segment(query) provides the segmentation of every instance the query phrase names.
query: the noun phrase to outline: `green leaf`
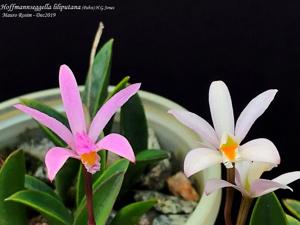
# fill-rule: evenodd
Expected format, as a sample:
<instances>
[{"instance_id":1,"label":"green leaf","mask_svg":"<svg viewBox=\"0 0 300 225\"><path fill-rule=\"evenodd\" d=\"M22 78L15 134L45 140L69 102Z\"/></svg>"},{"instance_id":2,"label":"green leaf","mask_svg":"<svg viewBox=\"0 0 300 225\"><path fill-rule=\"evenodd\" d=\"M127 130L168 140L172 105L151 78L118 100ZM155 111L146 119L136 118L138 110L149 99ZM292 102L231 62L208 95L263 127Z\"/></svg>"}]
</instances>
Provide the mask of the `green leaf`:
<instances>
[{"instance_id":1,"label":"green leaf","mask_svg":"<svg viewBox=\"0 0 300 225\"><path fill-rule=\"evenodd\" d=\"M147 149L148 143L148 131L147 122L144 109L140 98L137 93L135 95L131 97L121 109L121 113L120 122L121 132L129 141L129 142L133 148L133 149L136 154L145 149Z\"/></svg>"},{"instance_id":2,"label":"green leaf","mask_svg":"<svg viewBox=\"0 0 300 225\"><path fill-rule=\"evenodd\" d=\"M40 191L48 194L60 200L59 198L52 188L47 185L47 184L35 177L29 175L25 175L25 184L24 184L26 189Z\"/></svg>"},{"instance_id":3,"label":"green leaf","mask_svg":"<svg viewBox=\"0 0 300 225\"><path fill-rule=\"evenodd\" d=\"M129 81L130 77L131 76L127 76L123 78L114 88L109 94L106 100L107 101L109 99L121 90L125 88L127 85Z\"/></svg>"},{"instance_id":4,"label":"green leaf","mask_svg":"<svg viewBox=\"0 0 300 225\"><path fill-rule=\"evenodd\" d=\"M95 57L92 67L91 71L89 71L85 85L84 101L88 109L91 116L93 117L97 111L104 102L107 97L108 93L108 87L110 75L111 62L112 58L112 54L113 38L103 45L103 47L99 51Z\"/></svg>"},{"instance_id":5,"label":"green leaf","mask_svg":"<svg viewBox=\"0 0 300 225\"><path fill-rule=\"evenodd\" d=\"M94 208L94 212L97 225L105 225L107 219L112 209L117 197L121 187L124 177L127 168L129 163L127 160L120 160L115 163L106 169L104 173L100 176L93 186ZM74 225L86 225L87 217L86 205L86 201L85 196L79 206L76 212L75 218Z\"/></svg>"},{"instance_id":6,"label":"green leaf","mask_svg":"<svg viewBox=\"0 0 300 225\"><path fill-rule=\"evenodd\" d=\"M279 201L274 193L269 193L271 194L268 194L258 198L254 207L251 217L250 221L250 225L287 225L286 217L284 212Z\"/></svg>"},{"instance_id":7,"label":"green leaf","mask_svg":"<svg viewBox=\"0 0 300 225\"><path fill-rule=\"evenodd\" d=\"M121 159L119 160L118 160L113 164L107 168L101 176L94 182L93 187L93 188L97 188L100 184L110 177L116 174L123 173L125 174L129 165L129 161L125 159Z\"/></svg>"},{"instance_id":8,"label":"green leaf","mask_svg":"<svg viewBox=\"0 0 300 225\"><path fill-rule=\"evenodd\" d=\"M79 171L80 162L79 160L70 158L59 171L56 175L55 180L56 191L63 200L67 205L70 201L74 200L70 194L70 189L74 183L74 181L77 175L78 169Z\"/></svg>"},{"instance_id":9,"label":"green leaf","mask_svg":"<svg viewBox=\"0 0 300 225\"><path fill-rule=\"evenodd\" d=\"M19 101L25 105L32 108L44 113L54 118L62 123L67 127L69 127L68 121L66 117L61 113L49 106L43 103L36 100L30 99L22 99ZM51 141L55 144L55 146L65 147L66 145L66 143L59 137L53 132L49 129L38 122L37 121L38 124Z\"/></svg>"},{"instance_id":10,"label":"green leaf","mask_svg":"<svg viewBox=\"0 0 300 225\"><path fill-rule=\"evenodd\" d=\"M131 225L138 224L138 222L141 216L149 210L156 204L156 200L149 200L147 201L142 201L133 203L124 207L118 212L116 216L113 220L110 225Z\"/></svg>"},{"instance_id":11,"label":"green leaf","mask_svg":"<svg viewBox=\"0 0 300 225\"><path fill-rule=\"evenodd\" d=\"M32 190L24 190L16 193L5 200L10 201L21 203L34 209L39 212L53 225L68 225L72 224L73 218L71 214L68 210L63 204L62 202L48 194L40 191Z\"/></svg>"},{"instance_id":12,"label":"green leaf","mask_svg":"<svg viewBox=\"0 0 300 225\"><path fill-rule=\"evenodd\" d=\"M136 155L136 162L139 163L151 163L159 161L165 159L169 157L169 153L167 151L155 149L148 149L140 152Z\"/></svg>"},{"instance_id":13,"label":"green leaf","mask_svg":"<svg viewBox=\"0 0 300 225\"><path fill-rule=\"evenodd\" d=\"M84 178L82 170L83 169L83 165L80 165L77 177L76 184L76 206L78 207L85 194L84 187Z\"/></svg>"},{"instance_id":14,"label":"green leaf","mask_svg":"<svg viewBox=\"0 0 300 225\"><path fill-rule=\"evenodd\" d=\"M10 154L2 166L0 170L0 225L26 225L28 224L26 216L25 207L20 204L11 202L5 202L4 200L11 195L20 190L24 189L25 166L25 162L24 155L22 151L18 150Z\"/></svg>"},{"instance_id":15,"label":"green leaf","mask_svg":"<svg viewBox=\"0 0 300 225\"><path fill-rule=\"evenodd\" d=\"M285 199L284 198L283 203L288 210L295 216L299 219L300 219L300 201L292 199Z\"/></svg>"},{"instance_id":16,"label":"green leaf","mask_svg":"<svg viewBox=\"0 0 300 225\"><path fill-rule=\"evenodd\" d=\"M136 155L137 154L148 147L148 129L147 122L143 105L141 100L138 94L136 94L129 99L125 105L121 108L120 121L120 126L121 132L129 141ZM143 172L145 168L145 164L135 164L134 166L130 166L127 173L126 172L126 177L124 181L122 192L126 191L135 184L137 179L135 178L140 176Z\"/></svg>"},{"instance_id":17,"label":"green leaf","mask_svg":"<svg viewBox=\"0 0 300 225\"><path fill-rule=\"evenodd\" d=\"M295 218L287 214L286 213L287 223L289 225L300 225L299 219L298 221L296 218Z\"/></svg>"}]
</instances>

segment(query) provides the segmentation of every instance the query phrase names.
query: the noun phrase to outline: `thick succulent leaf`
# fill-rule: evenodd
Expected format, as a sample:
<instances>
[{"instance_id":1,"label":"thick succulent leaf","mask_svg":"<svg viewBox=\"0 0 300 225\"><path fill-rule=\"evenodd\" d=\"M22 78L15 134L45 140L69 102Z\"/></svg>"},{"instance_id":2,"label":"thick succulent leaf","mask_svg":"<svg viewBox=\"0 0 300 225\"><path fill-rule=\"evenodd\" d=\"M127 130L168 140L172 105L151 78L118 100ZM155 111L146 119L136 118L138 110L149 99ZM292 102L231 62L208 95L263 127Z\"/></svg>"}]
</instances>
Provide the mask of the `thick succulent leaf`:
<instances>
[{"instance_id":1,"label":"thick succulent leaf","mask_svg":"<svg viewBox=\"0 0 300 225\"><path fill-rule=\"evenodd\" d=\"M121 109L120 126L121 132L129 141L135 153L136 154L145 149L147 149L148 143L148 129L147 122L143 105L139 96L136 94L131 97Z\"/></svg>"},{"instance_id":2,"label":"thick succulent leaf","mask_svg":"<svg viewBox=\"0 0 300 225\"><path fill-rule=\"evenodd\" d=\"M138 94L136 94L130 98L128 102L121 108L120 121L120 126L121 132L129 141L136 155L137 154L148 147L148 127L144 109L140 98ZM126 174L122 190L122 194L133 185L134 185L136 180L135 178L140 176L143 172L145 168L145 164L137 164L133 166L130 166Z\"/></svg>"},{"instance_id":3,"label":"thick succulent leaf","mask_svg":"<svg viewBox=\"0 0 300 225\"><path fill-rule=\"evenodd\" d=\"M140 152L136 155L136 162L139 163L151 163L159 161L165 159L169 157L169 153L168 152L164 150L152 149L147 149Z\"/></svg>"},{"instance_id":4,"label":"thick succulent leaf","mask_svg":"<svg viewBox=\"0 0 300 225\"><path fill-rule=\"evenodd\" d=\"M103 173L98 179L94 181L93 187L94 189L96 188L103 182L107 179L116 174L123 173L125 174L129 165L129 161L125 159L120 159L106 169Z\"/></svg>"},{"instance_id":5,"label":"thick succulent leaf","mask_svg":"<svg viewBox=\"0 0 300 225\"><path fill-rule=\"evenodd\" d=\"M287 214L286 213L287 223L289 225L300 225L300 221L297 219Z\"/></svg>"},{"instance_id":6,"label":"thick succulent leaf","mask_svg":"<svg viewBox=\"0 0 300 225\"><path fill-rule=\"evenodd\" d=\"M110 225L129 225L138 224L140 217L153 207L156 203L156 200L149 200L147 201L142 201L133 203L122 208L117 214L113 220Z\"/></svg>"},{"instance_id":7,"label":"thick succulent leaf","mask_svg":"<svg viewBox=\"0 0 300 225\"><path fill-rule=\"evenodd\" d=\"M127 168L129 163L127 160L119 160L114 164L106 169L104 173L95 181L93 186L94 206L94 212L97 225L105 225L107 219L112 209L117 197L121 187L124 177ZM86 204L86 200L84 196L76 212L75 220L73 225L86 225L87 217Z\"/></svg>"},{"instance_id":8,"label":"thick succulent leaf","mask_svg":"<svg viewBox=\"0 0 300 225\"><path fill-rule=\"evenodd\" d=\"M109 94L106 100L106 101L116 94L118 92L126 87L130 78L131 77L127 76L123 78L115 87ZM114 115L109 122L105 127L104 130L104 134L106 134L106 135L110 133L111 133L112 128L114 119Z\"/></svg>"},{"instance_id":9,"label":"thick succulent leaf","mask_svg":"<svg viewBox=\"0 0 300 225\"><path fill-rule=\"evenodd\" d=\"M55 183L56 191L63 200L64 203L69 203L70 199L71 201L70 189L74 183L74 182L76 178L80 163L80 161L79 160L70 158L67 161L64 165L56 175L55 179Z\"/></svg>"},{"instance_id":10,"label":"thick succulent leaf","mask_svg":"<svg viewBox=\"0 0 300 225\"><path fill-rule=\"evenodd\" d=\"M56 119L62 123L67 127L69 127L68 121L66 117L66 116L49 106L43 103L36 100L30 99L22 99L19 101L25 105L32 108L44 113L50 116L51 117ZM49 129L41 124L37 122L41 128L47 136L55 145L55 146L64 147L66 146L66 143L59 137L53 132Z\"/></svg>"},{"instance_id":11,"label":"thick succulent leaf","mask_svg":"<svg viewBox=\"0 0 300 225\"><path fill-rule=\"evenodd\" d=\"M40 191L48 194L55 198L59 199L58 195L56 194L52 188L42 181L35 177L29 175L25 175L25 181L24 185L26 189Z\"/></svg>"},{"instance_id":12,"label":"thick succulent leaf","mask_svg":"<svg viewBox=\"0 0 300 225\"><path fill-rule=\"evenodd\" d=\"M76 206L78 207L85 194L84 187L84 178L83 173L82 171L83 167L84 166L80 165L77 177L76 184Z\"/></svg>"},{"instance_id":13,"label":"thick succulent leaf","mask_svg":"<svg viewBox=\"0 0 300 225\"><path fill-rule=\"evenodd\" d=\"M284 198L283 203L288 210L297 218L300 219L300 201L293 199L285 199Z\"/></svg>"},{"instance_id":14,"label":"thick succulent leaf","mask_svg":"<svg viewBox=\"0 0 300 225\"><path fill-rule=\"evenodd\" d=\"M104 102L107 97L108 93L108 87L110 76L110 72L112 56L112 51L113 41L112 39L105 43L96 55L91 69L88 74L87 79L85 84L84 101L88 109L91 116L94 116L97 111Z\"/></svg>"},{"instance_id":15,"label":"thick succulent leaf","mask_svg":"<svg viewBox=\"0 0 300 225\"><path fill-rule=\"evenodd\" d=\"M285 214L283 210L279 201L274 193L269 193L271 194L268 194L258 198L254 207L251 217L250 221L250 225L287 225L286 215Z\"/></svg>"},{"instance_id":16,"label":"thick succulent leaf","mask_svg":"<svg viewBox=\"0 0 300 225\"><path fill-rule=\"evenodd\" d=\"M10 155L6 160L2 166L0 170L0 225L24 225L28 224L26 216L25 208L23 205L16 203L3 201L8 197L18 191L24 189L25 165L25 161L23 152L19 150L12 153Z\"/></svg>"},{"instance_id":17,"label":"thick succulent leaf","mask_svg":"<svg viewBox=\"0 0 300 225\"><path fill-rule=\"evenodd\" d=\"M16 193L5 200L8 201L17 202L32 208L40 213L53 225L68 225L72 224L73 218L71 214L67 208L63 205L63 203L56 198L44 192L33 190L24 190Z\"/></svg>"}]
</instances>

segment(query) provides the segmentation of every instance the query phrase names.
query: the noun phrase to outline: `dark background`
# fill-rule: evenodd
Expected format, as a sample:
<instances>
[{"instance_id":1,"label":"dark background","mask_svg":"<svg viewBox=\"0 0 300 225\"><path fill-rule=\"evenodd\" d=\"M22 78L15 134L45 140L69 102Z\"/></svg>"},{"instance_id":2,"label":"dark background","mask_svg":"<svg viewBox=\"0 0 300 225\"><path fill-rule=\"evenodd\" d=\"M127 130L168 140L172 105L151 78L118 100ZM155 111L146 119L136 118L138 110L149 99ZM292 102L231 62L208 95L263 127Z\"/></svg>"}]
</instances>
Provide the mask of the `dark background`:
<instances>
[{"instance_id":1,"label":"dark background","mask_svg":"<svg viewBox=\"0 0 300 225\"><path fill-rule=\"evenodd\" d=\"M208 0L192 1L153 1L100 1L100 3L116 6L115 11L99 12L67 12L59 13L56 18L13 19L0 17L0 101L6 100L22 94L58 86L58 69L61 64L68 64L76 75L78 82L83 84L87 70L90 50L94 35L100 20L104 22L105 26L102 43L110 38L115 38L111 83L115 84L126 75L131 75L133 82L143 82L142 89L164 96L211 121L208 104L208 89L211 82L220 79L226 82L231 92L236 117L251 99L263 91L272 88L280 89L268 111L255 123L245 141L255 138L264 137L271 139L280 150L282 161L281 166L265 176L271 178L288 171L299 170L299 156L300 97L299 80L300 68L299 64L300 42L300 2L295 0L283 1L252 0L236 1ZM300 197L299 182L291 185L296 190L293 194L288 191L278 191L279 197ZM79 4L97 4L97 1L83 1Z\"/></svg>"}]
</instances>

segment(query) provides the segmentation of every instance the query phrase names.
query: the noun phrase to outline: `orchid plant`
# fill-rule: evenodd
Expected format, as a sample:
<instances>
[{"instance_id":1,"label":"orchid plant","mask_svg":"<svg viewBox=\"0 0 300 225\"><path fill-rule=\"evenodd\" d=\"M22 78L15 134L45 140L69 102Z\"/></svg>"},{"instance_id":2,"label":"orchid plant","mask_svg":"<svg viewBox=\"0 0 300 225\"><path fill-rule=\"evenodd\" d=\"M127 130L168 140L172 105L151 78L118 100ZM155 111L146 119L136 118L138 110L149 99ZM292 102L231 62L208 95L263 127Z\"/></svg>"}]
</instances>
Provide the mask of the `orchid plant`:
<instances>
[{"instance_id":1,"label":"orchid plant","mask_svg":"<svg viewBox=\"0 0 300 225\"><path fill-rule=\"evenodd\" d=\"M280 157L277 148L270 140L263 138L256 139L243 144L241 144L254 122L263 114L273 100L277 92L275 89L268 90L260 94L250 101L238 118L235 125L232 103L230 94L226 84L222 81L216 81L211 84L209 91L209 105L214 128L202 118L195 114L187 111L169 110L169 113L182 123L197 133L202 140L201 147L189 151L184 162L184 172L189 177L196 173L216 164L223 163L227 169L227 180L213 179L208 181L205 186L205 193L208 195L218 189L226 187L231 187L236 189L241 192L243 196L236 225L245 225L249 209L253 198L265 195L280 188L293 190L286 185L300 178L300 171L297 171L284 174L272 180L259 179L263 172L270 170L280 164ZM231 211L233 200L233 189L228 189L226 193L226 199L224 211L225 221L226 225L232 225Z\"/></svg>"},{"instance_id":2,"label":"orchid plant","mask_svg":"<svg viewBox=\"0 0 300 225\"><path fill-rule=\"evenodd\" d=\"M59 89L63 106L63 113L41 102L31 99L20 99L21 103L14 105L17 109L33 118L55 146L47 151L44 161L50 186L45 182L33 176L26 174L24 155L22 151L15 151L6 159L0 169L0 224L14 225L19 224L27 224L26 220L25 206L29 207L39 212L50 224L59 225L105 225L123 186L122 193L126 193L125 179L127 183L132 183L147 165L168 158L169 154L165 151L160 149L148 149L148 129L144 109L138 94L141 83L129 84L129 76L123 79L113 88L109 91L109 83L112 53L113 40L110 40L101 47L96 55L96 50L104 27L101 22L92 47L89 68L84 90L80 89L73 73L67 65L61 65L59 72ZM155 200L139 201L122 207L110 224L121 225L125 220L135 224L143 214L156 204ZM114 114L120 110L120 123L118 128L113 128ZM112 162L108 162L108 152L120 156ZM15 217L10 216L15 208L18 212ZM15 177L15 183L8 177ZM7 190L6 184L12 187ZM135 138L137 133L140 138Z\"/></svg>"}]
</instances>

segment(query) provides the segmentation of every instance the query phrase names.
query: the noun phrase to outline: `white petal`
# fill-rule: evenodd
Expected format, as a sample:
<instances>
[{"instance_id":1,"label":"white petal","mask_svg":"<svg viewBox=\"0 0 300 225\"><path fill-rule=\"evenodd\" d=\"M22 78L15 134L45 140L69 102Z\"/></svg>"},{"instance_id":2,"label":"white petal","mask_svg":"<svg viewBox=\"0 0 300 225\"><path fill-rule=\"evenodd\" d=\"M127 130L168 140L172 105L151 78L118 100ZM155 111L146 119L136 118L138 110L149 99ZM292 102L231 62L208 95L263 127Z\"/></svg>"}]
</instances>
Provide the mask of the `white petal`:
<instances>
[{"instance_id":1,"label":"white petal","mask_svg":"<svg viewBox=\"0 0 300 225\"><path fill-rule=\"evenodd\" d=\"M240 191L242 195L247 196L249 196L248 190L246 190L246 186L245 182L247 178L248 177L244 174L247 174L247 164L240 164L239 170L236 166L235 169L235 182L236 186L235 188Z\"/></svg>"},{"instance_id":2,"label":"white petal","mask_svg":"<svg viewBox=\"0 0 300 225\"><path fill-rule=\"evenodd\" d=\"M273 100L277 92L278 91L274 89L263 92L250 101L249 103L242 112L239 117L236 123L235 131L235 135L240 141L241 142L244 138L257 118L261 116L265 111Z\"/></svg>"},{"instance_id":3,"label":"white petal","mask_svg":"<svg viewBox=\"0 0 300 225\"><path fill-rule=\"evenodd\" d=\"M251 161L246 161L242 160L235 163L235 181L237 185L245 186L246 182L248 178L248 174L251 163Z\"/></svg>"},{"instance_id":4,"label":"white petal","mask_svg":"<svg viewBox=\"0 0 300 225\"><path fill-rule=\"evenodd\" d=\"M235 185L232 184L224 180L216 179L212 179L208 180L205 184L205 189L204 191L206 195L208 195L219 189L226 187L235 187L236 189Z\"/></svg>"},{"instance_id":5,"label":"white petal","mask_svg":"<svg viewBox=\"0 0 300 225\"><path fill-rule=\"evenodd\" d=\"M209 102L212 119L213 121L214 127L219 138L220 140L224 132L225 133L234 134L234 117L231 99L229 91L227 87L223 81L216 81L211 84L209 92Z\"/></svg>"},{"instance_id":6,"label":"white petal","mask_svg":"<svg viewBox=\"0 0 300 225\"><path fill-rule=\"evenodd\" d=\"M218 139L215 131L209 123L202 118L195 114L187 111L171 110L169 110L169 113L176 117L176 119L194 131L205 141L217 148L219 147L219 141Z\"/></svg>"},{"instance_id":7,"label":"white petal","mask_svg":"<svg viewBox=\"0 0 300 225\"><path fill-rule=\"evenodd\" d=\"M185 173L188 177L196 173L209 167L222 162L222 156L219 151L214 150L206 148L196 148L198 149L191 150L186 156L184 163L184 171Z\"/></svg>"},{"instance_id":8,"label":"white petal","mask_svg":"<svg viewBox=\"0 0 300 225\"><path fill-rule=\"evenodd\" d=\"M267 139L262 138L258 139L255 139L244 144L244 145L240 146L240 156L242 160L246 160L253 161L263 162L275 164L279 164L280 162L280 157L277 149L273 143L269 140Z\"/></svg>"},{"instance_id":9,"label":"white petal","mask_svg":"<svg viewBox=\"0 0 300 225\"><path fill-rule=\"evenodd\" d=\"M284 185L290 184L291 183L299 179L300 179L300 171L293 171L295 172L291 172L283 174L273 179L273 181L280 183Z\"/></svg>"},{"instance_id":10,"label":"white petal","mask_svg":"<svg viewBox=\"0 0 300 225\"><path fill-rule=\"evenodd\" d=\"M250 184L254 181L260 178L263 173L272 169L277 166L276 164L261 162L251 162L248 173L247 177Z\"/></svg>"},{"instance_id":11,"label":"white petal","mask_svg":"<svg viewBox=\"0 0 300 225\"><path fill-rule=\"evenodd\" d=\"M253 182L251 186L250 196L253 198L261 196L269 193L274 191L278 189L290 189L291 191L293 190L289 187L285 185L279 183L272 180L260 179L258 179Z\"/></svg>"}]
</instances>

